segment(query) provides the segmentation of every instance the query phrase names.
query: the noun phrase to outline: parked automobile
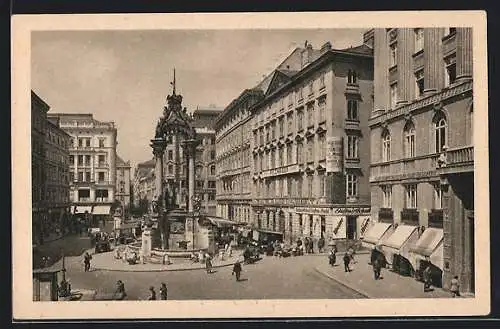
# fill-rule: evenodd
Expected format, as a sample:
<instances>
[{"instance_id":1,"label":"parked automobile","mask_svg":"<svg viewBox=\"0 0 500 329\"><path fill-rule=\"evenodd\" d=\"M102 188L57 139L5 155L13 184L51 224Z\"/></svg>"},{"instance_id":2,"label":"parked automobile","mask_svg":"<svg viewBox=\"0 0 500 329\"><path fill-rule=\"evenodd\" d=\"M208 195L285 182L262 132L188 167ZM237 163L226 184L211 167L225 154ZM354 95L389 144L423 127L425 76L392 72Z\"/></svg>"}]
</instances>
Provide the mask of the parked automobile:
<instances>
[{"instance_id":1,"label":"parked automobile","mask_svg":"<svg viewBox=\"0 0 500 329\"><path fill-rule=\"evenodd\" d=\"M106 240L102 240L97 242L96 241L95 250L96 255L98 253L107 252L111 251L111 249L110 242Z\"/></svg>"}]
</instances>

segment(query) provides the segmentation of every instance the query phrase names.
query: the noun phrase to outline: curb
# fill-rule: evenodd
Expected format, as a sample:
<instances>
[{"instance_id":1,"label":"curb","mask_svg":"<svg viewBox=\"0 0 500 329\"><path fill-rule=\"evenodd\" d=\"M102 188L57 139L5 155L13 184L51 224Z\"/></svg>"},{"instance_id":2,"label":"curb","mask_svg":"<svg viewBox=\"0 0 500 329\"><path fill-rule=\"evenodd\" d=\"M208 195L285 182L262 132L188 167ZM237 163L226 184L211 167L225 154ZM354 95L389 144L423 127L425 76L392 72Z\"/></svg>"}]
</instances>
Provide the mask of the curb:
<instances>
[{"instance_id":1,"label":"curb","mask_svg":"<svg viewBox=\"0 0 500 329\"><path fill-rule=\"evenodd\" d=\"M362 295L366 298L372 299L377 297L372 296L363 290L362 290L358 288L353 288L353 287L342 282L333 276L321 270L317 267L314 267L315 271L343 286L344 287L354 291Z\"/></svg>"},{"instance_id":2,"label":"curb","mask_svg":"<svg viewBox=\"0 0 500 329\"><path fill-rule=\"evenodd\" d=\"M93 267L93 271L97 271L97 270L101 271L118 272L135 272L139 273L152 272L170 272L189 271L202 270L206 270L206 268L204 267L191 268L165 269L159 269L141 270L137 270L115 269L108 269L96 267ZM222 265L213 265L212 268L221 268L230 266L234 265L234 262Z\"/></svg>"}]
</instances>

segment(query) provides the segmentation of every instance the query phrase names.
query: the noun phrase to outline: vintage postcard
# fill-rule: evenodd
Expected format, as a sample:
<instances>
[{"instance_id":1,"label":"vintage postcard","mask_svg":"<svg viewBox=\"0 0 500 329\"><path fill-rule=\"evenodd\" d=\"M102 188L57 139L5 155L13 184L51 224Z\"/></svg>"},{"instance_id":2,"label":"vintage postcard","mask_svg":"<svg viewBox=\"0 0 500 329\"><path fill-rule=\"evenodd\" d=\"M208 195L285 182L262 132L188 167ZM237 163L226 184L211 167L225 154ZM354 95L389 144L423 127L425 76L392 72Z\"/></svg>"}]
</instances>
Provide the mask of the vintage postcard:
<instances>
[{"instance_id":1,"label":"vintage postcard","mask_svg":"<svg viewBox=\"0 0 500 329\"><path fill-rule=\"evenodd\" d=\"M487 315L490 310L489 199L486 13L478 11L421 11L417 12L371 12L73 15L20 15L12 17L13 313L15 319L161 319L392 316L454 316Z\"/></svg>"}]
</instances>

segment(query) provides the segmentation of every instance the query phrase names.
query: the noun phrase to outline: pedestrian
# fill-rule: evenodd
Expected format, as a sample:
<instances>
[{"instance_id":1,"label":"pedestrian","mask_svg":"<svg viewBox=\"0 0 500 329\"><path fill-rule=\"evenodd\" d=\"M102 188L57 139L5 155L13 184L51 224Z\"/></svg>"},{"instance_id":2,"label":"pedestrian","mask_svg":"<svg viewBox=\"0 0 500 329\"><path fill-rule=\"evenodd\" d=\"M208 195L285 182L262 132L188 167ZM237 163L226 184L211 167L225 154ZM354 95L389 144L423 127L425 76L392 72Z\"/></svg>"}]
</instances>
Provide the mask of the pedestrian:
<instances>
[{"instance_id":1,"label":"pedestrian","mask_svg":"<svg viewBox=\"0 0 500 329\"><path fill-rule=\"evenodd\" d=\"M453 298L462 296L460 294L460 286L458 278L458 276L454 276L452 280L451 281L451 285L450 289Z\"/></svg>"},{"instance_id":2,"label":"pedestrian","mask_svg":"<svg viewBox=\"0 0 500 329\"><path fill-rule=\"evenodd\" d=\"M431 269L429 264L423 272L424 288L424 292L427 292L431 290Z\"/></svg>"},{"instance_id":3,"label":"pedestrian","mask_svg":"<svg viewBox=\"0 0 500 329\"><path fill-rule=\"evenodd\" d=\"M240 276L242 269L241 263L238 261L236 261L233 267L232 275L236 274L236 281L240 281Z\"/></svg>"},{"instance_id":4,"label":"pedestrian","mask_svg":"<svg viewBox=\"0 0 500 329\"><path fill-rule=\"evenodd\" d=\"M320 254L321 252L322 254L323 250L325 244L325 240L324 237L321 237L318 241L318 248Z\"/></svg>"},{"instance_id":5,"label":"pedestrian","mask_svg":"<svg viewBox=\"0 0 500 329\"><path fill-rule=\"evenodd\" d=\"M149 290L150 292L150 297L149 295L148 300L156 300L156 293L153 286L150 286Z\"/></svg>"},{"instance_id":6,"label":"pedestrian","mask_svg":"<svg viewBox=\"0 0 500 329\"><path fill-rule=\"evenodd\" d=\"M167 300L167 287L165 283L161 283L161 286L159 292L160 290L160 299L163 300Z\"/></svg>"},{"instance_id":7,"label":"pedestrian","mask_svg":"<svg viewBox=\"0 0 500 329\"><path fill-rule=\"evenodd\" d=\"M310 254L314 253L314 242L312 238L310 238L309 243L309 253L312 253Z\"/></svg>"},{"instance_id":8,"label":"pedestrian","mask_svg":"<svg viewBox=\"0 0 500 329\"><path fill-rule=\"evenodd\" d=\"M343 259L345 272L349 272L351 271L349 266L350 264L351 258L347 252L344 255Z\"/></svg>"},{"instance_id":9,"label":"pedestrian","mask_svg":"<svg viewBox=\"0 0 500 329\"><path fill-rule=\"evenodd\" d=\"M211 257L208 253L205 258L205 262L206 268L207 273L212 273L212 266Z\"/></svg>"},{"instance_id":10,"label":"pedestrian","mask_svg":"<svg viewBox=\"0 0 500 329\"><path fill-rule=\"evenodd\" d=\"M380 278L381 267L381 263L378 257L376 257L372 262L373 269L374 275L374 279L377 280Z\"/></svg>"},{"instance_id":11,"label":"pedestrian","mask_svg":"<svg viewBox=\"0 0 500 329\"><path fill-rule=\"evenodd\" d=\"M120 280L118 280L117 283L117 287L115 292L113 296L115 300L124 300L127 295L125 291L125 287L123 282Z\"/></svg>"},{"instance_id":12,"label":"pedestrian","mask_svg":"<svg viewBox=\"0 0 500 329\"><path fill-rule=\"evenodd\" d=\"M88 252L85 252L84 257L84 271L86 272L90 271L90 265L92 257Z\"/></svg>"},{"instance_id":13,"label":"pedestrian","mask_svg":"<svg viewBox=\"0 0 500 329\"><path fill-rule=\"evenodd\" d=\"M336 261L336 257L335 250L332 248L330 251L328 258L329 256L329 263L331 266L335 266Z\"/></svg>"}]
</instances>

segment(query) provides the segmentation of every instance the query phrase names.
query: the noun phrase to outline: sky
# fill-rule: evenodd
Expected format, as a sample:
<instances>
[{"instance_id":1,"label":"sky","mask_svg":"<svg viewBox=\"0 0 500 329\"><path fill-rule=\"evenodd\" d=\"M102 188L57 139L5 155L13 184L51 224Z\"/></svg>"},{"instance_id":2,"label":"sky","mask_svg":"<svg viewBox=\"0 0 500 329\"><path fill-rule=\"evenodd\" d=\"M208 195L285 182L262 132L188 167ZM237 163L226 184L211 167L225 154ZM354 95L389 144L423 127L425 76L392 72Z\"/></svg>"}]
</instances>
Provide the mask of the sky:
<instances>
[{"instance_id":1,"label":"sky","mask_svg":"<svg viewBox=\"0 0 500 329\"><path fill-rule=\"evenodd\" d=\"M183 95L183 104L189 111L212 104L224 108L245 89L253 87L269 73L298 46L303 46L306 40L316 48L320 48L326 41L330 41L333 47L338 49L362 44L363 29L335 29L267 30L183 30L115 31L38 31L32 33L31 62L31 88L51 107L49 113L92 113L98 121L114 121L118 131L117 154L126 161L130 159L132 166L152 158L152 151L149 144L153 136L156 123L162 114L167 95L172 92L170 83L173 78L173 70L175 66L177 93Z\"/></svg>"}]
</instances>

